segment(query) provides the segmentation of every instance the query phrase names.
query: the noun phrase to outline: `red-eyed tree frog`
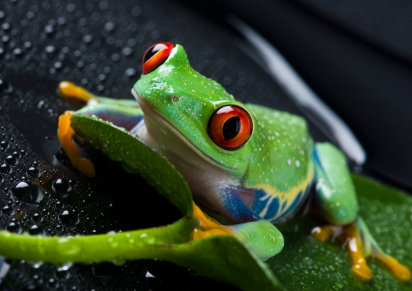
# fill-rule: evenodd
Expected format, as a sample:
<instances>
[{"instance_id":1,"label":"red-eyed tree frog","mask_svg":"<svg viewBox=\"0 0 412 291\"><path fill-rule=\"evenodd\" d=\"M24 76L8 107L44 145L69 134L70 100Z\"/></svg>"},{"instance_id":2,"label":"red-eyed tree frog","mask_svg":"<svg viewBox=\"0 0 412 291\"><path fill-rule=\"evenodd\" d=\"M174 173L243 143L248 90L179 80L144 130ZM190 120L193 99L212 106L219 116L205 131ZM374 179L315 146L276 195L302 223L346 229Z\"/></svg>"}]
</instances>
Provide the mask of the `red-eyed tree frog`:
<instances>
[{"instance_id":1,"label":"red-eyed tree frog","mask_svg":"<svg viewBox=\"0 0 412 291\"><path fill-rule=\"evenodd\" d=\"M326 221L327 225L313 230L313 237L324 242L332 236L338 236L347 242L347 248L352 260L352 270L363 279L370 280L373 276L364 258L371 256L383 262L398 279L406 281L411 280L409 269L384 252L372 236L363 220L358 214L358 202L345 157L339 149L329 143L314 143L309 133L305 120L298 116L253 104L241 104L219 84L197 72L190 66L187 55L182 46L168 43L159 43L149 48L143 58L143 74L131 90L136 100L120 100L96 96L69 82L60 83L59 92L62 97L77 103L82 102L88 105L76 113L95 115L127 130L136 135L168 159L182 175L190 187L196 203L220 214L233 224L226 226L218 223L196 207L194 212L201 226L193 232L193 240L211 235L229 234L234 235L251 247L261 259L266 260L280 252L284 244L283 236L275 226L291 218L307 200L311 189L315 187L314 204L317 214ZM94 177L94 167L90 161L79 157L70 137L75 133L70 127L70 114L65 114L60 121L59 137L74 166L89 177Z\"/></svg>"}]
</instances>

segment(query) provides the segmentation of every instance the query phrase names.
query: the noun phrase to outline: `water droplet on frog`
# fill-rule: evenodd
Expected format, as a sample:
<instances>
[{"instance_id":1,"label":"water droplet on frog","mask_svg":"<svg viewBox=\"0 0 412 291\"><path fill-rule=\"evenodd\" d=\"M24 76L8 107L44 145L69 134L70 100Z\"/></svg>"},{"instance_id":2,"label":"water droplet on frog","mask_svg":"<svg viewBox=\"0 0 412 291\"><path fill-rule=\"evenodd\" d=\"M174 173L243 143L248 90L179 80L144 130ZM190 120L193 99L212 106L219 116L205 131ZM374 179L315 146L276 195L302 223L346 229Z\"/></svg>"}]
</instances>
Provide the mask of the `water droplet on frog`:
<instances>
[{"instance_id":1,"label":"water droplet on frog","mask_svg":"<svg viewBox=\"0 0 412 291\"><path fill-rule=\"evenodd\" d=\"M3 174L8 174L10 171L10 166L6 164L2 164L0 167L0 172L5 173Z\"/></svg>"},{"instance_id":2,"label":"water droplet on frog","mask_svg":"<svg viewBox=\"0 0 412 291\"><path fill-rule=\"evenodd\" d=\"M52 184L52 188L55 193L62 195L67 195L71 193L72 188L69 182L65 179L59 178L61 179L56 179Z\"/></svg>"},{"instance_id":3,"label":"water droplet on frog","mask_svg":"<svg viewBox=\"0 0 412 291\"><path fill-rule=\"evenodd\" d=\"M36 222L41 222L42 220L42 218L40 214L38 213L34 213L33 216L33 220Z\"/></svg>"},{"instance_id":4,"label":"water droplet on frog","mask_svg":"<svg viewBox=\"0 0 412 291\"><path fill-rule=\"evenodd\" d=\"M44 230L41 226L35 225L33 225L29 228L28 233L31 235L40 235L38 234L44 235L45 233L44 234Z\"/></svg>"},{"instance_id":5,"label":"water droplet on frog","mask_svg":"<svg viewBox=\"0 0 412 291\"><path fill-rule=\"evenodd\" d=\"M2 209L2 212L7 215L11 215L13 213L13 209L12 208L8 206L4 206Z\"/></svg>"},{"instance_id":6,"label":"water droplet on frog","mask_svg":"<svg viewBox=\"0 0 412 291\"><path fill-rule=\"evenodd\" d=\"M35 178L39 178L41 175L40 171L37 169L33 167L31 167L27 170L27 174L32 177Z\"/></svg>"},{"instance_id":7,"label":"water droplet on frog","mask_svg":"<svg viewBox=\"0 0 412 291\"><path fill-rule=\"evenodd\" d=\"M64 211L60 213L59 217L61 222L67 225L76 225L79 223L79 219L78 215L75 211L71 210L64 210Z\"/></svg>"},{"instance_id":8,"label":"water droplet on frog","mask_svg":"<svg viewBox=\"0 0 412 291\"><path fill-rule=\"evenodd\" d=\"M8 224L7 229L9 232L20 233L21 233L21 229L20 225L16 222L12 222Z\"/></svg>"},{"instance_id":9,"label":"water droplet on frog","mask_svg":"<svg viewBox=\"0 0 412 291\"><path fill-rule=\"evenodd\" d=\"M16 157L15 157L11 155L10 155L5 158L5 162L10 165L14 165L13 166L17 164L17 160Z\"/></svg>"},{"instance_id":10,"label":"water droplet on frog","mask_svg":"<svg viewBox=\"0 0 412 291\"><path fill-rule=\"evenodd\" d=\"M11 93L13 89L12 88L12 87L8 82L1 79L0 80L0 91L1 91L6 94L7 94Z\"/></svg>"},{"instance_id":11,"label":"water droplet on frog","mask_svg":"<svg viewBox=\"0 0 412 291\"><path fill-rule=\"evenodd\" d=\"M37 185L33 185L33 184L30 185L25 182L19 182L14 186L12 187L11 192L14 196L20 200L20 201L32 204L38 204L43 200L44 196L44 195L41 190Z\"/></svg>"}]
</instances>

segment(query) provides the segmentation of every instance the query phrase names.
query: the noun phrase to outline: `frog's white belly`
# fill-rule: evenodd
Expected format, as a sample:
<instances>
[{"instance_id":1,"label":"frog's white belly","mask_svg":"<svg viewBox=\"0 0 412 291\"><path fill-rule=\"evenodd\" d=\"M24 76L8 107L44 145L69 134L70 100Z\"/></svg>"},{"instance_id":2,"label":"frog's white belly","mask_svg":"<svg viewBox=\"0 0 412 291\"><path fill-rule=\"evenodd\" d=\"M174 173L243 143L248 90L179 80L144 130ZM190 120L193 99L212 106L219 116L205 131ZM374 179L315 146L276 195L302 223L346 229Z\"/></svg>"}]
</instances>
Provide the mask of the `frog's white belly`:
<instances>
[{"instance_id":1,"label":"frog's white belly","mask_svg":"<svg viewBox=\"0 0 412 291\"><path fill-rule=\"evenodd\" d=\"M234 186L238 184L226 171L214 165L213 161L199 154L192 144L168 123L154 115L150 111L145 113L144 118L131 132L135 134L149 145L158 151L168 159L182 175L188 184L194 196L194 199L210 209L215 210L215 205L219 205L220 194L222 187L229 185Z\"/></svg>"}]
</instances>

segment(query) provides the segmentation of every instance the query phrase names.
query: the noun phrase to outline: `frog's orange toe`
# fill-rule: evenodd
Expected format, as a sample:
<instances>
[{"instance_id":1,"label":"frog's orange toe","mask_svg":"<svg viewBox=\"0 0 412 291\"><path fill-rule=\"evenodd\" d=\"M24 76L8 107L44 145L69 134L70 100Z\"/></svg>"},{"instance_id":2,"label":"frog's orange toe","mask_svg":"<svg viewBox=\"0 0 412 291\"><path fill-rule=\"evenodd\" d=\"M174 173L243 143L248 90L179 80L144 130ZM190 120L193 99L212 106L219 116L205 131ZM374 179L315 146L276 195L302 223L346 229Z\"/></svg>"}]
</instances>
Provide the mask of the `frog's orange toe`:
<instances>
[{"instance_id":1,"label":"frog's orange toe","mask_svg":"<svg viewBox=\"0 0 412 291\"><path fill-rule=\"evenodd\" d=\"M411 277L411 273L408 267L400 263L394 258L390 256L381 254L377 258L389 268L394 275L396 277L401 280L406 282L410 281Z\"/></svg>"},{"instance_id":2,"label":"frog's orange toe","mask_svg":"<svg viewBox=\"0 0 412 291\"><path fill-rule=\"evenodd\" d=\"M94 95L82 88L75 85L74 83L66 81L64 81L59 84L58 88L58 92L59 96L75 104L75 105L88 103L91 99L94 99Z\"/></svg>"},{"instance_id":3,"label":"frog's orange toe","mask_svg":"<svg viewBox=\"0 0 412 291\"><path fill-rule=\"evenodd\" d=\"M78 154L77 148L73 143L72 138L75 133L71 127L71 123L70 119L72 112L69 111L59 117L58 132L58 137L60 141L62 147L66 152L74 168L77 168L82 173L87 176L92 178L95 177L95 169L93 164L89 159L81 158Z\"/></svg>"},{"instance_id":4,"label":"frog's orange toe","mask_svg":"<svg viewBox=\"0 0 412 291\"><path fill-rule=\"evenodd\" d=\"M365 261L361 261L363 262L358 262L352 265L352 269L355 274L363 280L368 281L372 279L372 273L370 269L367 265Z\"/></svg>"},{"instance_id":5,"label":"frog's orange toe","mask_svg":"<svg viewBox=\"0 0 412 291\"><path fill-rule=\"evenodd\" d=\"M214 235L234 235L229 226L222 225L214 219L210 217L206 214L193 202L193 214L198 220L199 226L194 229L193 234L193 240L195 240L203 238Z\"/></svg>"},{"instance_id":6,"label":"frog's orange toe","mask_svg":"<svg viewBox=\"0 0 412 291\"><path fill-rule=\"evenodd\" d=\"M316 227L312 229L312 235L316 240L324 242L327 241L334 232L330 226L324 226L322 227Z\"/></svg>"}]
</instances>

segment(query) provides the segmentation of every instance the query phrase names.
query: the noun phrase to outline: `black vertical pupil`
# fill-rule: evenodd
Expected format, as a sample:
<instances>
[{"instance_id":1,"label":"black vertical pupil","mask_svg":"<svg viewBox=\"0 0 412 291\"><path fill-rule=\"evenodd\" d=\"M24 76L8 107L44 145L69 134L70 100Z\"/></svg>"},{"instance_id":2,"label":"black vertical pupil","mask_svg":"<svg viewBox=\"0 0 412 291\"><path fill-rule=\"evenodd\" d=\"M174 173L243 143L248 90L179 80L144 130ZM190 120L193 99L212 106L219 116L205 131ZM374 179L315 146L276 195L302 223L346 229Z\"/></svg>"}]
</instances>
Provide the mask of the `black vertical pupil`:
<instances>
[{"instance_id":1,"label":"black vertical pupil","mask_svg":"<svg viewBox=\"0 0 412 291\"><path fill-rule=\"evenodd\" d=\"M152 57L159 51L166 47L166 46L162 44L158 44L152 47L152 48L148 50L144 56L143 63L147 62L151 57Z\"/></svg>"},{"instance_id":2,"label":"black vertical pupil","mask_svg":"<svg viewBox=\"0 0 412 291\"><path fill-rule=\"evenodd\" d=\"M240 130L241 126L241 122L239 117L235 116L228 119L224 124L222 130L223 136L225 140L226 141L230 140L236 137L238 134Z\"/></svg>"}]
</instances>

